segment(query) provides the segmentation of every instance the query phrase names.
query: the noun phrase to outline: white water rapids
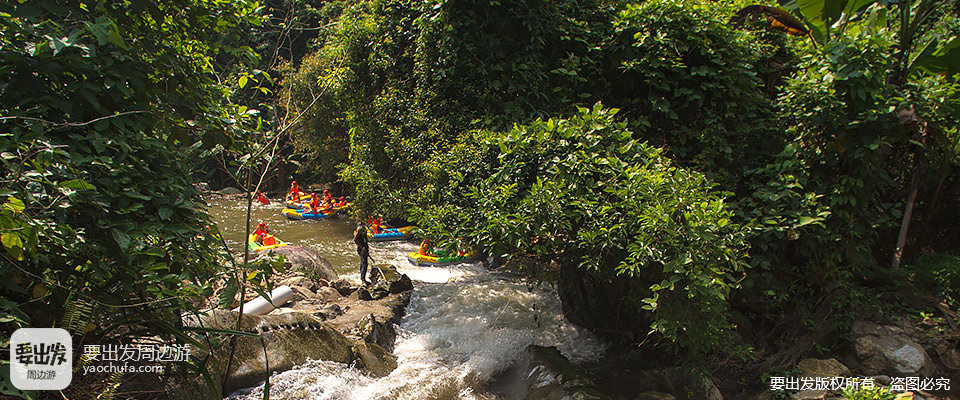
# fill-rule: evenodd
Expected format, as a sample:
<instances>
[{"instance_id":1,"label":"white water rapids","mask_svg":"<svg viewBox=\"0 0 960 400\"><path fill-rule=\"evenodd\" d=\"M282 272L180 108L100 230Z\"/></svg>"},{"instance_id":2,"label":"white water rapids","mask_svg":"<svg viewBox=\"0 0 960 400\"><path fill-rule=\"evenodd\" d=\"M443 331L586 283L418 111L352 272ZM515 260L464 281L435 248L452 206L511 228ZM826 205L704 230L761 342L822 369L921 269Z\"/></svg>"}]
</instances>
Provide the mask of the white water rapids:
<instances>
[{"instance_id":1,"label":"white water rapids","mask_svg":"<svg viewBox=\"0 0 960 400\"><path fill-rule=\"evenodd\" d=\"M271 378L270 399L489 399L494 397L484 393L484 387L497 373L510 367L524 352L527 345L555 346L574 363L595 361L603 352L605 346L602 341L586 330L572 325L563 318L557 293L546 284L534 288L505 275L489 272L478 263L441 267L416 267L407 262L406 254L417 249L411 242L371 245L375 260L394 264L414 281L415 288L409 305L399 327L394 353L398 358L398 368L384 378L374 378L348 365L314 360L293 370L274 374ZM229 398L247 400L262 399L262 386L233 393ZM359 282L356 272L346 278Z\"/></svg>"}]
</instances>

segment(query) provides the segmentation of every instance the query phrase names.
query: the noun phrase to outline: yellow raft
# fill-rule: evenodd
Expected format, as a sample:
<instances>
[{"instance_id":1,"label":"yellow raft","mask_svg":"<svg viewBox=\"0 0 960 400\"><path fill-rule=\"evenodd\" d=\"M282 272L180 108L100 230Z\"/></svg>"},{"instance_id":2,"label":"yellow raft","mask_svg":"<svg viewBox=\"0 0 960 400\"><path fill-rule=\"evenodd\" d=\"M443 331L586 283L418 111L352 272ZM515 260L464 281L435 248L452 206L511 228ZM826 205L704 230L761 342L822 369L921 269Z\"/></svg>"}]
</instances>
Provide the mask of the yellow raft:
<instances>
[{"instance_id":1,"label":"yellow raft","mask_svg":"<svg viewBox=\"0 0 960 400\"><path fill-rule=\"evenodd\" d=\"M368 240L378 242L383 241L404 240L412 237L412 230L417 227L413 226L406 226L404 227L383 229L381 233L375 234L367 227L367 234Z\"/></svg>"},{"instance_id":2,"label":"yellow raft","mask_svg":"<svg viewBox=\"0 0 960 400\"><path fill-rule=\"evenodd\" d=\"M312 219L323 219L338 214L336 209L321 210L315 214L305 209L299 209L299 210L288 208L284 208L281 212L286 218L295 220Z\"/></svg>"},{"instance_id":3,"label":"yellow raft","mask_svg":"<svg viewBox=\"0 0 960 400\"><path fill-rule=\"evenodd\" d=\"M409 253L407 258L410 263L417 266L442 266L475 261L480 257L472 252L463 255L457 254L452 256L440 255L425 255L414 252Z\"/></svg>"},{"instance_id":4,"label":"yellow raft","mask_svg":"<svg viewBox=\"0 0 960 400\"><path fill-rule=\"evenodd\" d=\"M263 244L258 243L256 240L256 234L251 234L248 238L248 246L250 250L255 251L259 251L266 250L289 245L286 243L281 241L271 234L266 235L263 240Z\"/></svg>"}]
</instances>

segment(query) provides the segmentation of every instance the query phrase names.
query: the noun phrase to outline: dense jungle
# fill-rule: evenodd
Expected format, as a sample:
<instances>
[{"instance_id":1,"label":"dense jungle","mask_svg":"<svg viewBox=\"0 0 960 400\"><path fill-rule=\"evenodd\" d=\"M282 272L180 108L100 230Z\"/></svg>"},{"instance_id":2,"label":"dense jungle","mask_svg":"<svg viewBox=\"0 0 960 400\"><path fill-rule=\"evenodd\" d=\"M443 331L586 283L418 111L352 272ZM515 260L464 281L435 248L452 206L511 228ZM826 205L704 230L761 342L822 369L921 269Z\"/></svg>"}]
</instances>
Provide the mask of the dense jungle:
<instances>
[{"instance_id":1,"label":"dense jungle","mask_svg":"<svg viewBox=\"0 0 960 400\"><path fill-rule=\"evenodd\" d=\"M813 399L960 399L960 1L954 0L327 0L22 0L0 3L0 238L0 390L0 398L53 399ZM72 383L60 390L20 390L11 383L14 332L22 328L63 328L72 335ZM165 364L164 373L83 372L98 361L83 354L88 345L192 345L192 357ZM877 387L777 386L779 381L869 377ZM302 193L328 191L343 199L337 210L321 213ZM283 243L272 251L259 235L258 219ZM356 267L368 259L379 283L368 284ZM248 316L244 309L260 299L270 313ZM288 307L275 301L281 287L293 293ZM909 376L931 385L902 386Z\"/></svg>"}]
</instances>

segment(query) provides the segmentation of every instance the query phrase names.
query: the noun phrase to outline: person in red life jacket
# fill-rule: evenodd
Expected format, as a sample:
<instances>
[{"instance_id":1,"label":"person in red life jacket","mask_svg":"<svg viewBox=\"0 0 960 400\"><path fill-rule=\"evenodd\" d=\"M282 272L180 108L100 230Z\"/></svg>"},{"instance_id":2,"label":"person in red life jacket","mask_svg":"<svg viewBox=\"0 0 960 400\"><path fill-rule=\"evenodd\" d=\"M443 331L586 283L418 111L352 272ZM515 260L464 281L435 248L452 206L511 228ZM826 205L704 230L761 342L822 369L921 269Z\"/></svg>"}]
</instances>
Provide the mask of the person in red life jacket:
<instances>
[{"instance_id":1,"label":"person in red life jacket","mask_svg":"<svg viewBox=\"0 0 960 400\"><path fill-rule=\"evenodd\" d=\"M421 243L419 249L418 254L423 255L429 256L432 254L431 247L431 243L429 239L424 239Z\"/></svg>"},{"instance_id":2,"label":"person in red life jacket","mask_svg":"<svg viewBox=\"0 0 960 400\"><path fill-rule=\"evenodd\" d=\"M337 203L337 207L344 207L348 204L347 203L344 196L340 196Z\"/></svg>"},{"instance_id":3,"label":"person in red life jacket","mask_svg":"<svg viewBox=\"0 0 960 400\"><path fill-rule=\"evenodd\" d=\"M328 207L325 208L329 208L333 204L333 200L332 196L326 188L323 192L323 204Z\"/></svg>"},{"instance_id":4,"label":"person in red life jacket","mask_svg":"<svg viewBox=\"0 0 960 400\"><path fill-rule=\"evenodd\" d=\"M261 204L265 204L269 203L269 199L265 196L259 191L257 191L257 199Z\"/></svg>"},{"instance_id":5,"label":"person in red life jacket","mask_svg":"<svg viewBox=\"0 0 960 400\"><path fill-rule=\"evenodd\" d=\"M317 213L320 206L320 200L316 193L312 193L311 196L310 205L311 213Z\"/></svg>"},{"instance_id":6,"label":"person in red life jacket","mask_svg":"<svg viewBox=\"0 0 960 400\"><path fill-rule=\"evenodd\" d=\"M299 200L300 194L301 194L299 186L296 181L292 181L290 189L287 198L294 201Z\"/></svg>"},{"instance_id":7,"label":"person in red life jacket","mask_svg":"<svg viewBox=\"0 0 960 400\"><path fill-rule=\"evenodd\" d=\"M374 234L378 234L383 232L382 221L383 220L379 217L376 218L372 220L371 229Z\"/></svg>"},{"instance_id":8,"label":"person in red life jacket","mask_svg":"<svg viewBox=\"0 0 960 400\"><path fill-rule=\"evenodd\" d=\"M256 235L256 241L261 244L263 243L263 239L270 231L262 220L258 224L257 228L254 232L254 235Z\"/></svg>"}]
</instances>

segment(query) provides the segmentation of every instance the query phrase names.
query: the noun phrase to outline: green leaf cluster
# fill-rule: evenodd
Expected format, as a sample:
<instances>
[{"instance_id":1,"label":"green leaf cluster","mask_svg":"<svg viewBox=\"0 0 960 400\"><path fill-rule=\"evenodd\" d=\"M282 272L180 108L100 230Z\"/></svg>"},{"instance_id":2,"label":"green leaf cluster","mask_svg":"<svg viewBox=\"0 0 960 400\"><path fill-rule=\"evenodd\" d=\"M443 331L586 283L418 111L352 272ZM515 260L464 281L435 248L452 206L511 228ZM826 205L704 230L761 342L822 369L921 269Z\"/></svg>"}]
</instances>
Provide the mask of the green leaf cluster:
<instances>
[{"instance_id":1,"label":"green leaf cluster","mask_svg":"<svg viewBox=\"0 0 960 400\"><path fill-rule=\"evenodd\" d=\"M634 139L625 122L615 120L616 109L605 109L598 103L589 109L583 108L569 119L536 120L503 132L479 131L430 163L432 183L417 193L426 206L411 208L412 219L428 237L443 238L440 245L462 242L479 247L491 254L540 254L553 261L574 266L595 275L627 282L636 289L624 301L633 306L633 313L649 315L651 331L692 352L706 352L723 338L726 328L727 297L744 273L745 235L719 193L709 190L713 185L703 175L675 165L660 150Z\"/></svg>"},{"instance_id":2,"label":"green leaf cluster","mask_svg":"<svg viewBox=\"0 0 960 400\"><path fill-rule=\"evenodd\" d=\"M223 0L195 0L179 2L66 2L41 0L0 4L0 162L5 173L0 179L0 233L4 249L0 259L0 311L3 336L20 326L78 326L64 304L92 305L81 332L105 340L136 337L191 341L180 327L182 313L196 309L200 299L211 294L210 280L217 274L219 237L208 227L209 219L191 177L190 163L207 144L230 142L224 92L215 78L214 56L235 51L216 40L229 35L232 28L256 19L254 2Z\"/></svg>"}]
</instances>

